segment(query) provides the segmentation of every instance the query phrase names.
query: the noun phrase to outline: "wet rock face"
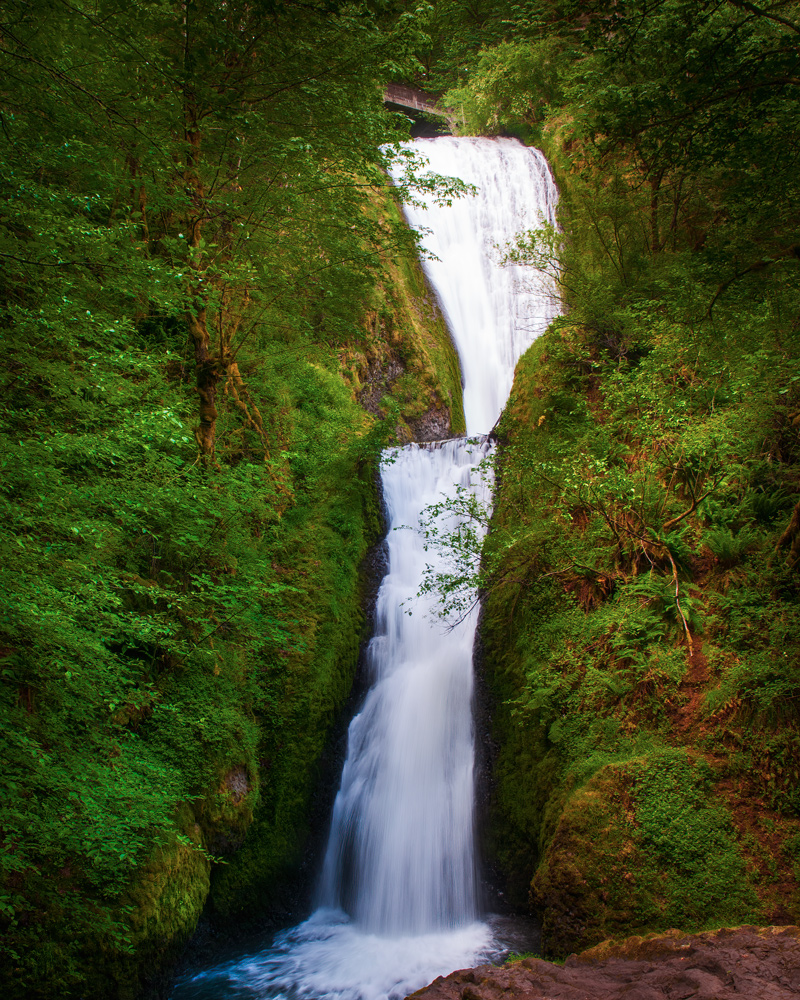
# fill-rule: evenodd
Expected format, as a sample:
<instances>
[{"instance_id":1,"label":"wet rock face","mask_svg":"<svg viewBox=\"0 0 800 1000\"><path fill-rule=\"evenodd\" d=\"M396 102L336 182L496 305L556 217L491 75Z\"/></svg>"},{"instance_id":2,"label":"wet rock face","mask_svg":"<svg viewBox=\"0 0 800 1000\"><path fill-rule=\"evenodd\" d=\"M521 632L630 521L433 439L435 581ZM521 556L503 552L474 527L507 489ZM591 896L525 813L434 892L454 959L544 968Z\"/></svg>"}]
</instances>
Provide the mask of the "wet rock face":
<instances>
[{"instance_id":1,"label":"wet rock face","mask_svg":"<svg viewBox=\"0 0 800 1000\"><path fill-rule=\"evenodd\" d=\"M449 411L444 407L433 407L419 418L408 421L415 441L420 442L427 442L443 440L451 437L451 424Z\"/></svg>"},{"instance_id":2,"label":"wet rock face","mask_svg":"<svg viewBox=\"0 0 800 1000\"><path fill-rule=\"evenodd\" d=\"M384 413L381 403L384 397L391 394L394 382L405 372L405 368L401 361L387 348L385 357L377 356L371 359L366 370L362 376L363 388L358 395L359 401L366 411L374 416L383 417Z\"/></svg>"},{"instance_id":3,"label":"wet rock face","mask_svg":"<svg viewBox=\"0 0 800 1000\"><path fill-rule=\"evenodd\" d=\"M373 357L362 376L363 387L358 395L359 401L367 412L380 418L386 415L381 403L394 392L398 379L407 374L407 366L386 346L384 356ZM451 416L449 408L442 403L438 392L426 387L422 379L416 389L433 404L419 416L412 416L413 404L404 415L412 440L419 442L442 440L451 437ZM405 435L399 432L398 437L402 442L409 431ZM406 400L407 408L411 404ZM417 408L421 400L416 401Z\"/></svg>"},{"instance_id":4,"label":"wet rock face","mask_svg":"<svg viewBox=\"0 0 800 1000\"><path fill-rule=\"evenodd\" d=\"M250 785L245 766L238 766L229 771L225 776L224 781L225 788L229 793L234 804L239 805L250 790Z\"/></svg>"},{"instance_id":5,"label":"wet rock face","mask_svg":"<svg viewBox=\"0 0 800 1000\"><path fill-rule=\"evenodd\" d=\"M675 930L657 937L635 937L616 944L610 941L568 959L561 967L533 957L501 967L483 966L438 978L428 987L413 994L415 1000L517 1000L688 1000L788 1000L800 997L800 927L745 927L688 935Z\"/></svg>"}]
</instances>

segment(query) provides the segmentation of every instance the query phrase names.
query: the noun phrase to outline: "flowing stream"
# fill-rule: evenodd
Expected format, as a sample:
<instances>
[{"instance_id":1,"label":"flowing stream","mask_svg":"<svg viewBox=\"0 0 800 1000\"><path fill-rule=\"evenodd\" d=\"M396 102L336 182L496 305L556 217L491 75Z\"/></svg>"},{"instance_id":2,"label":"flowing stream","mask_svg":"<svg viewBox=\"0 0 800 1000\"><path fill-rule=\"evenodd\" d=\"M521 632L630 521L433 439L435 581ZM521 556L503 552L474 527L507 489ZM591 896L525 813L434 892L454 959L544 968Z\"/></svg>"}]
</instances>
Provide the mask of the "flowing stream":
<instances>
[{"instance_id":1,"label":"flowing stream","mask_svg":"<svg viewBox=\"0 0 800 1000\"><path fill-rule=\"evenodd\" d=\"M436 173L460 178L477 187L477 194L444 206L406 207L409 223L426 234L424 267L444 309L462 364L468 438L389 450L380 472L388 518L388 571L378 593L375 634L368 649L369 693L349 728L347 756L333 814L315 913L303 923L276 936L267 949L184 978L175 988L173 1000L241 998L334 998L338 1000L396 1000L422 987L437 976L490 959L504 948L489 920L481 919L473 818L472 652L477 614L474 610L449 631L434 616L435 597L417 597L426 567L443 557L424 547L425 508L464 487L488 503L492 483L484 462L491 449L488 436L510 392L516 360L558 310L548 283L515 266L499 266L500 249L518 232L554 219L556 190L543 156L511 139L440 138L413 143Z\"/></svg>"}]
</instances>

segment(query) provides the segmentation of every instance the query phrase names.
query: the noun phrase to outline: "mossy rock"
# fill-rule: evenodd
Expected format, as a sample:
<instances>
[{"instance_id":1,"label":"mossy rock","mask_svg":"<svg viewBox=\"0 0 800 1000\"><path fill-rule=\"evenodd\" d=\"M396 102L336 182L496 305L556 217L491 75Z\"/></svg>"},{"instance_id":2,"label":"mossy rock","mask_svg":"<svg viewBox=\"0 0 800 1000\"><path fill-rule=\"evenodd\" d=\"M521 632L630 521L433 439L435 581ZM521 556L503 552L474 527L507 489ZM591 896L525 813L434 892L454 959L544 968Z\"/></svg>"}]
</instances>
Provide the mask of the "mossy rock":
<instances>
[{"instance_id":1,"label":"mossy rock","mask_svg":"<svg viewBox=\"0 0 800 1000\"><path fill-rule=\"evenodd\" d=\"M230 768L222 777L215 793L206 795L199 805L198 821L203 832L205 845L212 854L221 855L232 854L242 846L253 819L253 811L258 801L259 791L257 770L248 768L244 763Z\"/></svg>"},{"instance_id":2,"label":"mossy rock","mask_svg":"<svg viewBox=\"0 0 800 1000\"><path fill-rule=\"evenodd\" d=\"M130 901L136 908L131 919L133 943L140 958L146 958L148 950L152 956L176 951L194 930L209 890L210 878L210 862L197 845L183 842L175 842L169 846L158 849L130 897Z\"/></svg>"},{"instance_id":3,"label":"mossy rock","mask_svg":"<svg viewBox=\"0 0 800 1000\"><path fill-rule=\"evenodd\" d=\"M716 798L714 784L703 761L694 760L682 750L657 750L645 757L603 767L565 799L558 824L531 885L531 903L543 914L543 937L547 954L559 957L594 945L605 939L678 926L689 931L748 921L764 922L766 916L753 887L728 812Z\"/></svg>"},{"instance_id":4,"label":"mossy rock","mask_svg":"<svg viewBox=\"0 0 800 1000\"><path fill-rule=\"evenodd\" d=\"M647 874L630 797L630 780L624 767L610 765L603 768L584 786L569 796L561 812L556 831L531 884L531 901L543 918L543 937L547 954L558 956L581 950L607 938L645 927L658 914L654 899L659 890L658 879Z\"/></svg>"},{"instance_id":5,"label":"mossy rock","mask_svg":"<svg viewBox=\"0 0 800 1000\"><path fill-rule=\"evenodd\" d=\"M136 1000L153 982L159 971L175 959L195 929L207 897L210 884L210 859L200 846L200 829L196 825L188 835L155 849L148 863L141 870L133 887L122 900L120 919L128 926L129 953L108 952L105 940L95 942L97 953L104 956L104 961L87 963L86 983L95 993L111 1000Z\"/></svg>"},{"instance_id":6,"label":"mossy rock","mask_svg":"<svg viewBox=\"0 0 800 1000\"><path fill-rule=\"evenodd\" d=\"M387 413L386 404L390 399L398 408L398 438L400 442L437 440L465 433L460 362L435 293L429 285L416 255L408 251L403 256L383 257L381 273L362 321L362 340L342 352L342 373L359 402L372 415L382 417ZM402 214L393 190L389 186L373 193L371 209L378 217L396 225L401 224Z\"/></svg>"},{"instance_id":7,"label":"mossy rock","mask_svg":"<svg viewBox=\"0 0 800 1000\"><path fill-rule=\"evenodd\" d=\"M314 593L313 620L318 621L317 634L305 657L294 664L283 692L284 713L281 726L263 735L257 799L251 792L237 807L246 811L252 807L252 821L240 846L214 869L209 904L214 917L225 919L259 916L286 918L293 905L293 884L308 847L313 796L319 773L319 763L332 725L349 695L355 673L365 620L362 608L364 582L355 561L349 562L329 558L315 567L319 587ZM377 523L366 523L372 506L367 503L362 528L365 543L373 540ZM335 593L337 610L333 614L329 600Z\"/></svg>"}]
</instances>

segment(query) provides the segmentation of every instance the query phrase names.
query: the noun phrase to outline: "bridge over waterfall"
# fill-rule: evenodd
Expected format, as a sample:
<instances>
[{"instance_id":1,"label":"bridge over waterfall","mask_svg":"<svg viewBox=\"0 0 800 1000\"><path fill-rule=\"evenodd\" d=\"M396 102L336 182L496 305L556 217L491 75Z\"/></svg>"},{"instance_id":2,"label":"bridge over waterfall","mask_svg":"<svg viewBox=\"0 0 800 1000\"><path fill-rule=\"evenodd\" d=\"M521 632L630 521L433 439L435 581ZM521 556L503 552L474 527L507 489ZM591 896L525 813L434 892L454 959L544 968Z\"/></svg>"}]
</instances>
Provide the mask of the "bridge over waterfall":
<instances>
[{"instance_id":1,"label":"bridge over waterfall","mask_svg":"<svg viewBox=\"0 0 800 1000\"><path fill-rule=\"evenodd\" d=\"M452 133L459 118L452 108L442 108L431 95L423 91L408 86L396 84L388 84L384 91L384 103L400 109L412 112L412 116L416 118L420 115L425 116L433 116L441 121L431 122L429 126L430 134ZM423 134L424 129L414 128L411 133L418 136Z\"/></svg>"}]
</instances>

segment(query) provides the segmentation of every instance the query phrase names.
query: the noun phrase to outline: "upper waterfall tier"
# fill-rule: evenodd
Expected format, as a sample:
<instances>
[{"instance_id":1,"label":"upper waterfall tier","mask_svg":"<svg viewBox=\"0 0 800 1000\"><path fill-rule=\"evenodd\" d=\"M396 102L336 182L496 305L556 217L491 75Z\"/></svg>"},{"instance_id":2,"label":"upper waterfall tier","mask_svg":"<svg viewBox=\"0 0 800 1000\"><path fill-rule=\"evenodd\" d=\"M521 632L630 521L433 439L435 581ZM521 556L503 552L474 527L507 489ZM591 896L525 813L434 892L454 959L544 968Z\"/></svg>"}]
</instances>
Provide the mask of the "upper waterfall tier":
<instances>
[{"instance_id":1,"label":"upper waterfall tier","mask_svg":"<svg viewBox=\"0 0 800 1000\"><path fill-rule=\"evenodd\" d=\"M451 206L436 206L432 196L424 196L425 207L403 206L408 222L423 235L422 243L427 255L422 264L444 310L461 362L464 387L464 406L468 434L488 433L495 424L510 394L516 361L560 310L552 282L540 273L518 265L500 265L504 247L519 233L540 227L543 222L555 224L557 190L544 155L511 139L441 137L430 140L419 139L407 146L427 159L434 173L458 178L477 187L477 194L455 200Z\"/></svg>"}]
</instances>

